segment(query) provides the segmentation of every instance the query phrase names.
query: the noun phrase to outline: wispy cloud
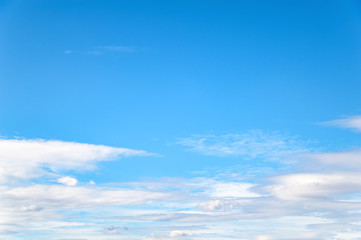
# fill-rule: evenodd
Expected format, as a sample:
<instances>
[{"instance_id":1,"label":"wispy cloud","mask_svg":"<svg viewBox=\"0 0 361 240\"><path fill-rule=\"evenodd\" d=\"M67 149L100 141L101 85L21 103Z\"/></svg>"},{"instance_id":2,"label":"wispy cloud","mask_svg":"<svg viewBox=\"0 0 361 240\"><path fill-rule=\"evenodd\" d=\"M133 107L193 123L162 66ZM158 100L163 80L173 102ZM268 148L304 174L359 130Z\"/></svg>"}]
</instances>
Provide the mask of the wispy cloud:
<instances>
[{"instance_id":1,"label":"wispy cloud","mask_svg":"<svg viewBox=\"0 0 361 240\"><path fill-rule=\"evenodd\" d=\"M259 130L253 130L243 133L235 133L220 135L194 135L190 137L179 139L177 143L186 147L191 151L198 152L205 155L224 156L241 156L247 159L261 158L263 159L274 160L282 158L293 154L306 152L310 151L307 143L296 138L282 135L276 132L269 133Z\"/></svg>"},{"instance_id":2,"label":"wispy cloud","mask_svg":"<svg viewBox=\"0 0 361 240\"><path fill-rule=\"evenodd\" d=\"M97 56L106 55L111 55L123 53L130 53L135 51L135 48L130 46L122 46L112 45L108 45L106 46L97 46L87 50L74 50L68 49L63 52L66 54L76 54L76 53L80 54L99 55Z\"/></svg>"},{"instance_id":3,"label":"wispy cloud","mask_svg":"<svg viewBox=\"0 0 361 240\"><path fill-rule=\"evenodd\" d=\"M129 52L133 52L135 50L133 47L125 46L97 46L99 47L94 47L94 48L85 52L86 54L95 55L100 55L113 54Z\"/></svg>"},{"instance_id":4,"label":"wispy cloud","mask_svg":"<svg viewBox=\"0 0 361 240\"><path fill-rule=\"evenodd\" d=\"M95 48L98 49L105 51L112 52L133 52L135 50L134 47L126 46L99 46Z\"/></svg>"},{"instance_id":5,"label":"wispy cloud","mask_svg":"<svg viewBox=\"0 0 361 240\"><path fill-rule=\"evenodd\" d=\"M357 132L361 132L361 116L359 115L357 116L353 116L346 118L329 121L322 123L324 125L328 126L332 126L342 128L347 128Z\"/></svg>"}]
</instances>

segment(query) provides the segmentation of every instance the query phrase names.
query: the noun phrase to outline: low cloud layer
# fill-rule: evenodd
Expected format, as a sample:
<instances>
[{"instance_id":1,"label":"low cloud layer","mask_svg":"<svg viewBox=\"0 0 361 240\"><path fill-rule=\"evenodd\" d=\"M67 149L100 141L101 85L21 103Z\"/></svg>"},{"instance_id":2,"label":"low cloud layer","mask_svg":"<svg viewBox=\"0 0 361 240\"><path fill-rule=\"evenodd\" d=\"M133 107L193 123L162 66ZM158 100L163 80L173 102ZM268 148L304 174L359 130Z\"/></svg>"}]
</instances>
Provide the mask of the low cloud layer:
<instances>
[{"instance_id":1,"label":"low cloud layer","mask_svg":"<svg viewBox=\"0 0 361 240\"><path fill-rule=\"evenodd\" d=\"M262 177L252 175L242 176L242 171L237 168L218 169L214 175L210 174L206 177L196 176L188 178L168 178L150 179L141 181L106 184L97 184L82 181L74 173L79 170L93 170L100 161L117 160L124 157L151 155L144 151L98 145L60 141L4 139L0 140L0 197L0 236L6 239L16 240L35 237L40 240L50 239L125 240L153 239L236 240L361 240L360 210L361 206L361 155L358 149L347 152L320 152L310 151L305 142L292 138L266 134L262 130L245 134L229 134L218 136L198 136L180 140L181 144L195 151L208 155L216 155L220 157L240 156L251 159L257 164L266 159L283 162L286 166L288 157L292 156L292 161L298 161L285 171L281 171Z\"/></svg>"}]
</instances>

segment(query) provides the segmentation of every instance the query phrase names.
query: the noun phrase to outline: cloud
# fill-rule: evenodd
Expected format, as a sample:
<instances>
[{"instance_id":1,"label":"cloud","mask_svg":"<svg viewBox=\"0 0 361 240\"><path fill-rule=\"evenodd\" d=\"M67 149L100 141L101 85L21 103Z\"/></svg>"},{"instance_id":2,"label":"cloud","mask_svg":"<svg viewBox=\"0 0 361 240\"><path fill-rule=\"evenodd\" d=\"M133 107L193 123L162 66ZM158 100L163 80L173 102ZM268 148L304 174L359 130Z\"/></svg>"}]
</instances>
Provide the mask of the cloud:
<instances>
[{"instance_id":1,"label":"cloud","mask_svg":"<svg viewBox=\"0 0 361 240\"><path fill-rule=\"evenodd\" d=\"M272 181L275 183L266 187L266 189L274 196L280 199L285 200L297 201L312 200L332 198L338 195L357 193L361 191L361 175L358 173L347 172L343 173L324 174L318 173L304 173L281 175L273 178Z\"/></svg>"},{"instance_id":2,"label":"cloud","mask_svg":"<svg viewBox=\"0 0 361 240\"><path fill-rule=\"evenodd\" d=\"M37 178L53 172L58 172L64 170L90 170L95 168L95 162L114 160L121 157L136 156L145 156L150 154L144 151L124 148L120 148L82 143L35 139L31 140L27 139L0 139L0 182L16 179L28 179Z\"/></svg>"},{"instance_id":3,"label":"cloud","mask_svg":"<svg viewBox=\"0 0 361 240\"><path fill-rule=\"evenodd\" d=\"M97 46L90 49L81 51L82 50L77 51L69 49L65 50L64 53L67 54L85 54L98 56L105 55L111 55L123 53L130 53L135 51L135 48L130 46L110 45L106 45L108 46Z\"/></svg>"},{"instance_id":4,"label":"cloud","mask_svg":"<svg viewBox=\"0 0 361 240\"><path fill-rule=\"evenodd\" d=\"M119 53L130 52L134 52L134 48L129 46L97 46L90 50L86 51L86 54L97 55L114 54Z\"/></svg>"},{"instance_id":5,"label":"cloud","mask_svg":"<svg viewBox=\"0 0 361 240\"><path fill-rule=\"evenodd\" d=\"M176 237L186 237L194 235L191 233L193 232L188 231L175 230L171 232L170 232L169 236L173 238Z\"/></svg>"},{"instance_id":6,"label":"cloud","mask_svg":"<svg viewBox=\"0 0 361 240\"><path fill-rule=\"evenodd\" d=\"M169 195L164 193L137 190L113 188L94 188L73 186L53 185L33 185L26 187L19 187L9 188L7 187L0 189L3 199L12 200L8 202L10 206L15 206L18 204L22 206L30 206L35 204L37 206L48 209L56 209L59 207L60 209L107 205L131 205L143 203L149 199L161 199Z\"/></svg>"},{"instance_id":7,"label":"cloud","mask_svg":"<svg viewBox=\"0 0 361 240\"><path fill-rule=\"evenodd\" d=\"M272 240L272 238L270 236L266 235L259 235L255 237L254 240Z\"/></svg>"},{"instance_id":8,"label":"cloud","mask_svg":"<svg viewBox=\"0 0 361 240\"><path fill-rule=\"evenodd\" d=\"M308 152L310 151L306 143L294 137L284 136L277 133L268 133L258 130L253 130L245 133L238 133L219 135L194 135L188 138L179 139L177 143L189 148L189 150L206 155L221 156L242 156L247 159L260 158L270 160L278 160L292 154Z\"/></svg>"},{"instance_id":9,"label":"cloud","mask_svg":"<svg viewBox=\"0 0 361 240\"><path fill-rule=\"evenodd\" d=\"M361 231L361 225L357 224L339 223L321 223L319 224L309 224L307 227L311 229L329 231L335 230L348 231Z\"/></svg>"},{"instance_id":10,"label":"cloud","mask_svg":"<svg viewBox=\"0 0 361 240\"><path fill-rule=\"evenodd\" d=\"M24 229L29 229L40 230L36 225L41 225L44 230L55 234L60 225L62 226L67 224L74 223L74 221L66 222L62 222L63 219L69 219L72 215L76 220L79 217L88 218L95 209L101 208L95 215L97 219L102 217L106 208L113 206L132 206L144 204L150 201L165 199L168 197L168 193L163 193L140 190L100 187L94 188L73 186L55 185L38 185L19 187L10 187L0 186L0 193L1 197L0 204L0 230L5 229L10 230L15 232ZM108 234L118 231L118 229L108 229ZM53 223L53 227L44 225ZM87 225L87 222L82 222L81 225Z\"/></svg>"},{"instance_id":11,"label":"cloud","mask_svg":"<svg viewBox=\"0 0 361 240\"><path fill-rule=\"evenodd\" d=\"M330 222L334 218L345 221L350 211L361 208L361 203L336 200L332 198L343 194L356 193L360 191L360 179L356 174L340 173L331 175L325 174L304 174L288 174L276 176L270 179L266 185L256 185L245 182L234 182L218 181L211 179L187 179L170 182L166 178L157 183L167 187L145 187L154 183L148 182L130 183L127 187L97 185L71 186L54 184L50 185L44 185L38 184L29 186L17 187L4 186L0 187L0 228L15 231L24 229L50 232L57 235L61 230L62 237L86 237L86 239L109 239L100 234L119 239L143 239L151 235L153 239L187 238L198 239L226 239L231 240L238 239L253 240L259 235L266 235L273 239L291 239L295 240L308 239L331 239L323 236L306 234L302 235L302 231L313 231L306 226L313 224L322 224ZM254 196L253 188L266 188L269 195L244 198L244 194L239 194L238 191L251 191ZM272 227L282 232L282 236L272 232L266 232ZM120 224L134 225L129 228L115 227ZM297 221L289 218L293 215L298 217ZM73 231L69 229L70 223L78 225L72 227ZM340 216L337 212L342 212L346 217ZM194 224L199 227L195 228L189 228ZM347 175L351 176L351 180L347 179ZM174 186L173 190L166 186ZM227 189L224 193L220 188ZM336 212L336 216L329 215ZM13 228L7 224L14 224ZM321 217L310 217L314 215Z\"/></svg>"},{"instance_id":12,"label":"cloud","mask_svg":"<svg viewBox=\"0 0 361 240\"><path fill-rule=\"evenodd\" d=\"M134 48L133 47L125 46L100 46L95 48L105 50L107 51L118 52L129 52L134 51Z\"/></svg>"},{"instance_id":13,"label":"cloud","mask_svg":"<svg viewBox=\"0 0 361 240\"><path fill-rule=\"evenodd\" d=\"M202 210L205 211L213 211L228 212L234 209L236 209L246 205L249 203L249 200L238 200L234 201L224 200L211 200L213 201L203 202L198 204L197 207L197 208Z\"/></svg>"},{"instance_id":14,"label":"cloud","mask_svg":"<svg viewBox=\"0 0 361 240\"><path fill-rule=\"evenodd\" d=\"M207 191L210 196L217 198L250 198L259 197L260 195L254 192L250 191L250 187L251 188L255 186L255 184L240 182L219 182L212 185L210 190Z\"/></svg>"},{"instance_id":15,"label":"cloud","mask_svg":"<svg viewBox=\"0 0 361 240\"><path fill-rule=\"evenodd\" d=\"M58 239L76 239L101 240L112 239L127 240L150 239L187 239L261 240L266 239L297 240L356 239L361 236L359 224L361 203L360 151L319 153L308 153L304 143L294 138L251 131L244 134L205 137L204 148L210 147L219 151L223 146L231 152L229 156L245 156L245 158L259 158L276 159L296 154L300 163L310 165L301 172L275 172L273 176L260 179L258 175L238 176L230 179L225 176L239 171L229 166L226 172L217 170L214 177L172 178L149 179L142 181L106 184L90 182L78 185L78 180L61 172L70 170L72 176L79 170L91 170L101 161L108 161L127 156L148 156L149 152L81 143L54 141L18 139L0 139L0 176L4 181L0 183L0 234L10 239L20 236L25 238L48 239L55 235ZM32 178L50 175L57 181L42 182L43 179L32 180Z\"/></svg>"},{"instance_id":16,"label":"cloud","mask_svg":"<svg viewBox=\"0 0 361 240\"><path fill-rule=\"evenodd\" d=\"M353 150L355 151L343 152L329 152L321 153L301 154L298 156L302 164L308 168L330 170L335 170L340 171L341 169L350 171L361 170L361 150Z\"/></svg>"},{"instance_id":17,"label":"cloud","mask_svg":"<svg viewBox=\"0 0 361 240\"><path fill-rule=\"evenodd\" d=\"M57 179L57 182L60 183L65 184L63 185L73 186L77 185L78 181L77 179L67 176L66 177L62 177Z\"/></svg>"},{"instance_id":18,"label":"cloud","mask_svg":"<svg viewBox=\"0 0 361 240\"><path fill-rule=\"evenodd\" d=\"M104 229L104 233L111 235L123 234L121 233L127 229L123 228L122 228L114 226L109 226L111 227L108 227Z\"/></svg>"},{"instance_id":19,"label":"cloud","mask_svg":"<svg viewBox=\"0 0 361 240\"><path fill-rule=\"evenodd\" d=\"M322 123L324 125L328 126L332 126L342 128L347 128L357 132L361 132L361 117L360 115L358 116L352 116L347 118L334 120Z\"/></svg>"}]
</instances>

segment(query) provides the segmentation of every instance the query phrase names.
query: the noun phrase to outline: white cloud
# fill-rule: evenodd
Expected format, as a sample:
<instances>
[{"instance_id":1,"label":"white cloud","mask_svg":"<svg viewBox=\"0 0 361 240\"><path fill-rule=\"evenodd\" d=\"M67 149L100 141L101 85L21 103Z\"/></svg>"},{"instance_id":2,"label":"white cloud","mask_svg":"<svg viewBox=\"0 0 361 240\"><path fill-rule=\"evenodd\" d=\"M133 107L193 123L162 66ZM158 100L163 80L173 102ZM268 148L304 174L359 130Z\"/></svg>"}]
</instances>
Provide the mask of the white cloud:
<instances>
[{"instance_id":1,"label":"white cloud","mask_svg":"<svg viewBox=\"0 0 361 240\"><path fill-rule=\"evenodd\" d=\"M300 201L310 199L330 199L337 195L357 193L361 191L361 175L357 173L344 172L346 173L320 174L322 173L303 173L282 175L273 178L274 184L266 187L267 191L276 197L283 200Z\"/></svg>"},{"instance_id":2,"label":"white cloud","mask_svg":"<svg viewBox=\"0 0 361 240\"><path fill-rule=\"evenodd\" d=\"M191 233L193 232L188 231L175 230L173 231L168 235L171 237L185 237L194 235Z\"/></svg>"},{"instance_id":3,"label":"white cloud","mask_svg":"<svg viewBox=\"0 0 361 240\"><path fill-rule=\"evenodd\" d=\"M50 140L34 139L36 140L18 139L0 139L0 183L10 179L29 179L39 177L49 173L49 171L56 172L63 170L90 170L94 168L96 162L112 160L122 157L140 155L150 155L144 151L90 144Z\"/></svg>"},{"instance_id":4,"label":"white cloud","mask_svg":"<svg viewBox=\"0 0 361 240\"><path fill-rule=\"evenodd\" d=\"M188 239L261 240L278 239L282 240L349 239L356 235L348 235L344 232L349 226L353 233L358 231L359 227L357 222L360 215L361 197L360 150L350 152L301 154L302 159L310 159L320 165L311 172L284 174L261 180L253 177L226 178L218 172L214 178L163 178L152 181L110 184L77 184L77 179L60 173L53 174L61 185L50 181L50 185L30 183L26 181L4 182L0 186L0 235L11 236L25 229L37 239L49 239L49 235L56 236L60 239L86 239L93 240L118 239L122 240L155 239ZM98 161L112 160L122 156L147 155L144 151L68 142L36 140L0 140L0 169L3 179L27 179L65 170L79 170L94 168ZM269 138L257 135L253 140L245 141L246 148L240 142L241 136L230 136L230 142L223 143L238 155L249 149L256 151L248 157L276 157L285 154L299 152L288 146L295 140L296 149L302 145L299 141L288 138ZM326 231L333 226L338 226L331 234ZM328 171L323 171L324 166L329 166ZM341 165L349 165L341 170ZM262 151L261 145L267 149ZM270 153L263 152L269 149ZM334 224L340 222L344 225Z\"/></svg>"},{"instance_id":5,"label":"white cloud","mask_svg":"<svg viewBox=\"0 0 361 240\"><path fill-rule=\"evenodd\" d=\"M146 191L115 188L94 188L73 186L55 185L33 185L25 187L0 187L0 193L1 197L0 204L0 230L3 228L15 231L23 229L32 229L36 230L35 224L43 224L51 222L60 222L65 218L69 218L70 214L64 214L64 211L68 211L68 213L73 213L79 211L89 214L97 208L101 209L97 214L97 219L103 216L106 207L115 206L131 206L145 204L149 201L159 200L167 198L169 194ZM44 229L48 231L56 232L57 227L50 229Z\"/></svg>"},{"instance_id":6,"label":"white cloud","mask_svg":"<svg viewBox=\"0 0 361 240\"><path fill-rule=\"evenodd\" d=\"M321 224L326 222L320 217L311 221L308 216L317 215L320 210L331 213L340 211L344 213L361 207L359 203L336 202L331 198L337 195L358 192L361 186L360 179L357 174L351 175L352 180L348 180L340 173L333 176L323 175L291 174L275 177L267 189L271 194L267 197L250 197L242 200L243 194L238 196L239 189L248 191L248 187L253 187L247 183L237 182L220 182L210 179L190 179L182 181L178 180L178 184L175 189L163 188L155 188L151 191L145 186L149 183L138 183L131 187L111 187L89 185L79 186L49 185L34 185L22 187L0 187L0 228L15 231L19 229L39 230L40 225L42 230L55 234L62 229L65 238L81 227L74 228L73 232L59 228L59 226L67 226L65 221L82 219L84 226L83 233L76 236L88 239L143 239L153 233L153 239L164 239L188 237L195 239L240 239L251 240L260 234L269 236L273 239L295 240L308 239L331 239L308 234L300 235L308 224ZM291 219L282 219L293 214L304 217L291 224ZM164 179L158 183L166 186L173 184ZM283 235L276 236L272 228L282 231ZM129 223L137 227L136 231L133 227L125 228ZM198 227L194 229L187 227L195 223ZM283 187L278 191L273 191L275 187ZM297 239L291 233L297 231ZM222 192L219 188L225 188L229 190ZM334 218L330 215L323 214L327 218ZM106 234L108 238L98 235ZM315 228L309 231L318 232ZM289 233L285 233L285 229L289 229ZM233 188L236 193L230 193ZM177 227L170 228L176 223ZM291 226L297 226L294 230Z\"/></svg>"},{"instance_id":7,"label":"white cloud","mask_svg":"<svg viewBox=\"0 0 361 240\"><path fill-rule=\"evenodd\" d=\"M348 170L361 170L361 150L353 150L355 151L343 152L330 152L322 153L302 154L299 156L302 164L306 164L310 167L316 168L321 168L325 169L325 168L337 170L343 169ZM303 160L309 160L306 162Z\"/></svg>"},{"instance_id":8,"label":"white cloud","mask_svg":"<svg viewBox=\"0 0 361 240\"><path fill-rule=\"evenodd\" d=\"M358 132L361 132L361 116L352 116L347 118L334 120L322 123L325 125L328 126L333 126L343 128L348 128Z\"/></svg>"},{"instance_id":9,"label":"white cloud","mask_svg":"<svg viewBox=\"0 0 361 240\"><path fill-rule=\"evenodd\" d=\"M208 190L208 194L213 197L218 198L248 198L259 197L260 195L249 190L256 185L253 184L240 182L219 182L212 185L210 190Z\"/></svg>"},{"instance_id":10,"label":"white cloud","mask_svg":"<svg viewBox=\"0 0 361 240\"><path fill-rule=\"evenodd\" d=\"M61 183L68 186L73 186L77 185L78 181L77 179L67 176L66 177L62 177L57 179L57 182L60 183Z\"/></svg>"},{"instance_id":11,"label":"white cloud","mask_svg":"<svg viewBox=\"0 0 361 240\"><path fill-rule=\"evenodd\" d=\"M151 199L162 199L169 195L164 193L136 190L113 188L90 188L86 187L55 185L33 185L28 187L4 188L0 191L4 199L12 199L8 204L14 206L18 203L22 203L22 205L27 206L34 204L49 209L54 208L52 207L70 208L105 205L130 205L139 204Z\"/></svg>"},{"instance_id":12,"label":"white cloud","mask_svg":"<svg viewBox=\"0 0 361 240\"><path fill-rule=\"evenodd\" d=\"M227 212L241 207L250 203L249 200L235 200L231 201L227 200L222 200L216 199L218 200L213 200L211 201L199 203L197 206L197 208L202 210L205 211L214 211Z\"/></svg>"},{"instance_id":13,"label":"white cloud","mask_svg":"<svg viewBox=\"0 0 361 240\"><path fill-rule=\"evenodd\" d=\"M306 143L293 137L285 136L275 133L268 133L258 130L253 130L245 133L226 134L217 136L215 135L194 135L188 138L179 139L178 144L189 147L191 151L198 152L206 155L225 156L242 156L249 159L255 158L259 158L271 160L277 160L292 154L308 152L310 150L306 147Z\"/></svg>"},{"instance_id":14,"label":"white cloud","mask_svg":"<svg viewBox=\"0 0 361 240\"><path fill-rule=\"evenodd\" d=\"M272 238L270 236L266 235L259 235L255 237L254 240L271 240Z\"/></svg>"}]
</instances>

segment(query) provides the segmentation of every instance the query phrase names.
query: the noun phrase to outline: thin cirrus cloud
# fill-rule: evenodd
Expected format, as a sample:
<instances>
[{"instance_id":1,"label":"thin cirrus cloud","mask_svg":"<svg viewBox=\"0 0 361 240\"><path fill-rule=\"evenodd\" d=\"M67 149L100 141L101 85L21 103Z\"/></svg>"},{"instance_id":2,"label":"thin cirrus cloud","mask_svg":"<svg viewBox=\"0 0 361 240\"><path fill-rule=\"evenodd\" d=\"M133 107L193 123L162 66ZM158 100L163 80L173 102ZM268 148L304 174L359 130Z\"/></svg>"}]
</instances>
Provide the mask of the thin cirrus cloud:
<instances>
[{"instance_id":1,"label":"thin cirrus cloud","mask_svg":"<svg viewBox=\"0 0 361 240\"><path fill-rule=\"evenodd\" d=\"M76 51L69 49L65 50L64 53L67 54L75 54L73 53L84 54L93 55L97 56L106 55L111 54L109 55L124 53L130 53L135 51L135 48L130 46L110 45L106 45L108 46L97 46L87 50L83 51Z\"/></svg>"},{"instance_id":2,"label":"thin cirrus cloud","mask_svg":"<svg viewBox=\"0 0 361 240\"><path fill-rule=\"evenodd\" d=\"M116 54L119 53L133 52L134 50L134 48L133 47L125 46L97 46L92 49L85 52L86 54L95 55Z\"/></svg>"},{"instance_id":3,"label":"thin cirrus cloud","mask_svg":"<svg viewBox=\"0 0 361 240\"><path fill-rule=\"evenodd\" d=\"M64 170L90 170L95 168L96 162L114 160L120 157L151 155L145 151L91 144L50 140L36 139L0 139L0 183L12 179L28 179L37 178L48 174Z\"/></svg>"},{"instance_id":4,"label":"thin cirrus cloud","mask_svg":"<svg viewBox=\"0 0 361 240\"><path fill-rule=\"evenodd\" d=\"M332 126L341 128L345 128L350 129L357 132L361 132L361 115L357 115L359 116L353 116L346 118L329 121L322 123L324 125L328 126Z\"/></svg>"},{"instance_id":5,"label":"thin cirrus cloud","mask_svg":"<svg viewBox=\"0 0 361 240\"><path fill-rule=\"evenodd\" d=\"M186 147L191 151L200 153L205 155L222 156L242 156L248 159L261 158L271 160L277 160L292 154L309 152L310 150L307 143L296 138L279 134L280 133L269 133L259 130L252 130L247 132L218 135L196 135L186 138L182 138L177 141L177 143Z\"/></svg>"}]
</instances>

